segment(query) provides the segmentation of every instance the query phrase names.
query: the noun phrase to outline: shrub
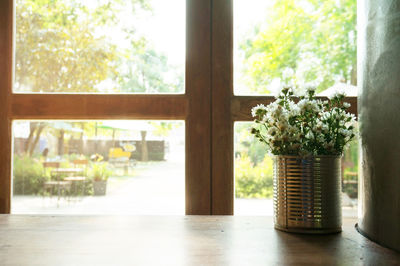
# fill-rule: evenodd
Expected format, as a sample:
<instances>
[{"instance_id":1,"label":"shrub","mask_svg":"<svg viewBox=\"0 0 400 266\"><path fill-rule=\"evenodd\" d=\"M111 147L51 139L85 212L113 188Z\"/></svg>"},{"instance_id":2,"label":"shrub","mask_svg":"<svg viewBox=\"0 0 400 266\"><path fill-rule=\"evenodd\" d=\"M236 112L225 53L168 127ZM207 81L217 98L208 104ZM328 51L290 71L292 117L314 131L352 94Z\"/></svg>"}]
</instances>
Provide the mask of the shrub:
<instances>
[{"instance_id":1,"label":"shrub","mask_svg":"<svg viewBox=\"0 0 400 266\"><path fill-rule=\"evenodd\" d=\"M235 189L236 197L243 198L271 198L273 194L273 161L271 157L267 156L264 157L263 161L254 166L249 157L245 152L241 156L236 159L235 166Z\"/></svg>"},{"instance_id":2,"label":"shrub","mask_svg":"<svg viewBox=\"0 0 400 266\"><path fill-rule=\"evenodd\" d=\"M108 163L104 163L96 162L98 163L94 163L91 165L91 169L89 170L89 174L90 178L94 181L100 181L104 180L105 181L112 175L112 171L108 168Z\"/></svg>"},{"instance_id":3,"label":"shrub","mask_svg":"<svg viewBox=\"0 0 400 266\"><path fill-rule=\"evenodd\" d=\"M22 156L14 155L13 170L13 193L16 195L30 195L37 194L41 193L43 188L43 184L48 178L45 174L43 167L39 160L30 157L25 155Z\"/></svg>"}]
</instances>

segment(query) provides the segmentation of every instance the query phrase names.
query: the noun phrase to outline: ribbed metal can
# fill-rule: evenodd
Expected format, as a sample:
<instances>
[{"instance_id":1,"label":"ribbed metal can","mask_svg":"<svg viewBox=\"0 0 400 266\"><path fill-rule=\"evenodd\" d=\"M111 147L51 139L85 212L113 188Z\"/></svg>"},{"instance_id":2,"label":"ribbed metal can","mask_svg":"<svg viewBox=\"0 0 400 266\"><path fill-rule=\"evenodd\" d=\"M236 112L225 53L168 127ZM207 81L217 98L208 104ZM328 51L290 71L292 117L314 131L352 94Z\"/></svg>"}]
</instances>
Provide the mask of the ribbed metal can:
<instances>
[{"instance_id":1,"label":"ribbed metal can","mask_svg":"<svg viewBox=\"0 0 400 266\"><path fill-rule=\"evenodd\" d=\"M274 216L275 228L281 230L291 232L320 234L340 232L342 224L341 201L341 156L317 156L311 157L289 156L274 156Z\"/></svg>"}]
</instances>

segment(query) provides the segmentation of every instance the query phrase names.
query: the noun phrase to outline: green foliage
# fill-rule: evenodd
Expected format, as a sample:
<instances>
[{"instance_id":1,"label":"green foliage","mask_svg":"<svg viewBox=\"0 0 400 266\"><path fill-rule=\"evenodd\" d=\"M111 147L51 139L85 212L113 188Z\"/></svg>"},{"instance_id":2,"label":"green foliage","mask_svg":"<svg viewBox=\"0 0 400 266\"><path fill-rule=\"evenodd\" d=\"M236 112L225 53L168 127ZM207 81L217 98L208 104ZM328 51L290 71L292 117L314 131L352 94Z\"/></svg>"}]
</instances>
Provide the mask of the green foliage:
<instances>
[{"instance_id":1,"label":"green foliage","mask_svg":"<svg viewBox=\"0 0 400 266\"><path fill-rule=\"evenodd\" d=\"M39 160L23 155L25 156L14 155L13 168L13 193L16 195L25 195L40 194L42 191L44 182L48 180L49 176L45 174L44 168L43 167Z\"/></svg>"},{"instance_id":2,"label":"green foliage","mask_svg":"<svg viewBox=\"0 0 400 266\"><path fill-rule=\"evenodd\" d=\"M108 167L108 163L103 163L98 162L91 164L91 167L88 172L89 172L89 176L92 180L97 181L107 180L112 174L112 172Z\"/></svg>"},{"instance_id":3,"label":"green foliage","mask_svg":"<svg viewBox=\"0 0 400 266\"><path fill-rule=\"evenodd\" d=\"M235 147L236 155L240 155L243 153L247 154L253 164L256 165L264 160L264 159L267 154L267 150L264 143L258 141L251 133L252 122L242 122L235 125L235 138L239 138L235 141L239 145Z\"/></svg>"},{"instance_id":4,"label":"green foliage","mask_svg":"<svg viewBox=\"0 0 400 266\"><path fill-rule=\"evenodd\" d=\"M108 44L104 36L96 36L90 22L94 18L89 14L81 15L84 11L76 1L42 0L38 1L28 0L19 0L16 5L17 23L16 46L16 88L23 91L44 92L87 92L96 91L96 85L107 78L108 74L114 70L111 63L115 58L115 46Z\"/></svg>"},{"instance_id":5,"label":"green foliage","mask_svg":"<svg viewBox=\"0 0 400 266\"><path fill-rule=\"evenodd\" d=\"M345 165L343 176L343 180L344 182L342 190L351 198L357 198L358 194L358 138L351 142L348 148L344 153L343 162Z\"/></svg>"},{"instance_id":6,"label":"green foliage","mask_svg":"<svg viewBox=\"0 0 400 266\"><path fill-rule=\"evenodd\" d=\"M170 132L174 129L176 129L182 127L182 124L179 122L175 122L167 121L169 122L157 121L150 121L149 123L153 128L152 134L156 136L165 137L169 136Z\"/></svg>"},{"instance_id":7,"label":"green foliage","mask_svg":"<svg viewBox=\"0 0 400 266\"><path fill-rule=\"evenodd\" d=\"M269 9L264 22L256 28L249 38L243 41L240 47L245 53L244 63L245 67L244 75L250 76L247 86L253 91L264 93L270 91L269 87L274 80L280 80L284 70L288 68L294 70L293 76L289 78L299 84L305 83L317 80L319 91L328 88L338 80L355 84L356 50L356 0L307 0L303 1L291 0L275 0L274 5Z\"/></svg>"},{"instance_id":8,"label":"green foliage","mask_svg":"<svg viewBox=\"0 0 400 266\"><path fill-rule=\"evenodd\" d=\"M120 65L116 78L119 84L119 90L126 92L155 93L170 92L180 92L184 86L183 77L174 67L168 64L168 58L164 55L159 53L150 47L150 45L144 40L138 48L135 43L131 46L134 53L130 52L126 57L119 59ZM172 81L167 81L165 74L171 72L174 77Z\"/></svg>"},{"instance_id":9,"label":"green foliage","mask_svg":"<svg viewBox=\"0 0 400 266\"><path fill-rule=\"evenodd\" d=\"M107 0L86 2L78 0L17 0L16 9L17 21L16 43L15 86L18 91L39 92L141 92L145 93L181 91L184 86L182 71L168 64L168 58L153 49L151 43L145 38L137 33L134 22L127 23L126 14L133 14L146 12L151 13L151 7L148 0L132 0L128 1L116 0ZM110 31L116 34L110 36Z\"/></svg>"},{"instance_id":10,"label":"green foliage","mask_svg":"<svg viewBox=\"0 0 400 266\"><path fill-rule=\"evenodd\" d=\"M265 156L264 160L255 166L250 159L246 154L243 154L235 160L235 191L236 197L243 198L271 198L273 194L273 160L269 156Z\"/></svg>"}]
</instances>

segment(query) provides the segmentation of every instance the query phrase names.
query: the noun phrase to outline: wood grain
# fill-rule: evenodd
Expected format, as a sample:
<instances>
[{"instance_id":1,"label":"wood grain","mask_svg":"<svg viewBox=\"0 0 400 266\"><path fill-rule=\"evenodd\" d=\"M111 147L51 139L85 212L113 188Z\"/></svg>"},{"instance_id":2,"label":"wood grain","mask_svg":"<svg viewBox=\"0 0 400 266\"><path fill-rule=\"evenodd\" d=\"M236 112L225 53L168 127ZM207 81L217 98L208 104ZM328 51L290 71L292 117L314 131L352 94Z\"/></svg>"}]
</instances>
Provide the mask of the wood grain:
<instances>
[{"instance_id":1,"label":"wood grain","mask_svg":"<svg viewBox=\"0 0 400 266\"><path fill-rule=\"evenodd\" d=\"M186 180L185 184L186 198L186 214L211 214L211 165L210 161L211 155L211 104L210 100L211 90L211 51L210 47L211 37L210 33L211 13L211 8L210 1L196 0L187 0L186 60L186 90L188 98L188 114L186 122Z\"/></svg>"},{"instance_id":2,"label":"wood grain","mask_svg":"<svg viewBox=\"0 0 400 266\"><path fill-rule=\"evenodd\" d=\"M212 3L213 16L212 17L212 114L212 154L211 158L212 170L212 214L219 215L233 215L234 191L233 162L233 121L231 115L231 103L230 99L233 95L233 15L233 5L232 0L214 0Z\"/></svg>"},{"instance_id":3,"label":"wood grain","mask_svg":"<svg viewBox=\"0 0 400 266\"><path fill-rule=\"evenodd\" d=\"M9 96L11 92L12 82L12 38L13 20L12 16L13 12L13 1L9 0L0 1L0 213L10 213L11 181L11 121L9 115Z\"/></svg>"},{"instance_id":4,"label":"wood grain","mask_svg":"<svg viewBox=\"0 0 400 266\"><path fill-rule=\"evenodd\" d=\"M39 265L43 266L52 265L99 265L260 265L399 265L400 254L375 244L357 233L354 227L357 219L344 219L343 233L328 235L305 235L284 233L273 229L272 217L194 216L141 216L81 216L27 216L1 215L0 220L0 257L1 265Z\"/></svg>"},{"instance_id":5,"label":"wood grain","mask_svg":"<svg viewBox=\"0 0 400 266\"><path fill-rule=\"evenodd\" d=\"M82 95L64 94L11 94L12 116L13 119L185 119L188 107L188 102L185 95L95 95L86 94Z\"/></svg>"}]
</instances>

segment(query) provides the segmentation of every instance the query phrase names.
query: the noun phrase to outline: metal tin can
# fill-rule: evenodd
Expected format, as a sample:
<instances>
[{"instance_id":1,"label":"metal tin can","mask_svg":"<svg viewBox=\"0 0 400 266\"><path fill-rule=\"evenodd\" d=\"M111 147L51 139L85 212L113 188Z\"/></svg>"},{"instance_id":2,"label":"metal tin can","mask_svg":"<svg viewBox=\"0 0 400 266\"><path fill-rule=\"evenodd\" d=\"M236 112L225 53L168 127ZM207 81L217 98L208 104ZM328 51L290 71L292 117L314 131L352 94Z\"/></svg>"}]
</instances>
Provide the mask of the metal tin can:
<instances>
[{"instance_id":1,"label":"metal tin can","mask_svg":"<svg viewBox=\"0 0 400 266\"><path fill-rule=\"evenodd\" d=\"M275 156L274 161L274 220L276 229L290 232L318 234L340 232L342 223L341 202L341 156L317 156L311 157L289 156Z\"/></svg>"}]
</instances>

